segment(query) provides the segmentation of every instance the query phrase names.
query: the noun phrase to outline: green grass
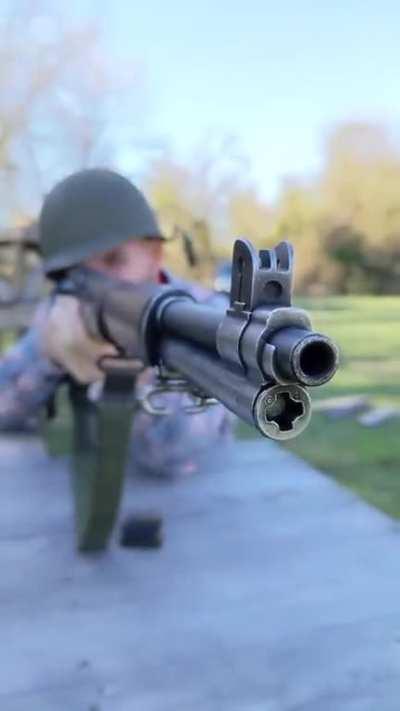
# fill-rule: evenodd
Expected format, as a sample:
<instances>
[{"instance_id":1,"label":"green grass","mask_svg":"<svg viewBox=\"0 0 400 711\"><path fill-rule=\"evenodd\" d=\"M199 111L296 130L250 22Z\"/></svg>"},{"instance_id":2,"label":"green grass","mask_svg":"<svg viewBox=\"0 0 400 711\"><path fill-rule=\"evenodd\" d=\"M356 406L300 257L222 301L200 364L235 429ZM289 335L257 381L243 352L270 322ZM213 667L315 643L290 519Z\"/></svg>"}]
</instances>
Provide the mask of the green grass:
<instances>
[{"instance_id":1,"label":"green grass","mask_svg":"<svg viewBox=\"0 0 400 711\"><path fill-rule=\"evenodd\" d=\"M369 395L372 403L400 406L400 298L346 297L332 298L316 300L306 299L300 305L310 311L315 329L331 336L338 343L341 353L341 363L339 371L330 383L311 392L313 399L353 394ZM284 445L291 451L354 490L372 504L393 516L400 518L400 419L374 428L363 427L353 418L335 420L316 412L308 429L301 436ZM239 427L239 437L251 436L251 428Z\"/></svg>"},{"instance_id":2,"label":"green grass","mask_svg":"<svg viewBox=\"0 0 400 711\"><path fill-rule=\"evenodd\" d=\"M15 334L8 330L0 330L0 358L3 352L4 353L12 346L16 339Z\"/></svg>"},{"instance_id":3,"label":"green grass","mask_svg":"<svg viewBox=\"0 0 400 711\"><path fill-rule=\"evenodd\" d=\"M338 297L319 301L304 300L301 305L310 311L315 329L328 334L338 343L341 353L341 363L339 371L331 382L313 393L316 398L339 395L364 393L370 395L375 403L388 402L400 405L400 298L392 297Z\"/></svg>"}]
</instances>

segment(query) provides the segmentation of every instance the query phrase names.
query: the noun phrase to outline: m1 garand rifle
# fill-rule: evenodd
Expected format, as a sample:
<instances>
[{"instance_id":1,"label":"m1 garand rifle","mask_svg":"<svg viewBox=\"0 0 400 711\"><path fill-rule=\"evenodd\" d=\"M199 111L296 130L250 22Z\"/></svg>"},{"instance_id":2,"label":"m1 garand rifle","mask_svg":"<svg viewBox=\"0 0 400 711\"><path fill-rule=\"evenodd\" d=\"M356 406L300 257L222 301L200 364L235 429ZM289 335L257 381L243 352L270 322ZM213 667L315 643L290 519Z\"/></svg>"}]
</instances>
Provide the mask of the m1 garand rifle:
<instances>
[{"instance_id":1,"label":"m1 garand rifle","mask_svg":"<svg viewBox=\"0 0 400 711\"><path fill-rule=\"evenodd\" d=\"M268 437L277 440L287 440L300 434L310 421L311 401L306 388L319 386L331 379L337 369L338 349L327 336L314 332L307 312L291 305L293 270L293 250L288 241L258 252L247 240L237 239L233 251L230 305L225 311L196 302L185 290L166 285L151 284L139 285L114 280L84 267L72 268L58 284L58 293L74 295L81 300L83 317L89 333L113 343L118 351L118 357L104 358L100 364L106 375L102 396L95 404L87 398L86 387L73 384L70 393L74 416L74 483L79 550L98 550L106 546L115 521L120 501L132 416L139 405L152 415L168 416L168 412L157 404L157 395L167 392L187 392L194 402L187 412L197 412L217 401ZM139 402L135 397L135 384L140 371L149 366L157 368L158 378L156 386Z\"/></svg>"}]
</instances>

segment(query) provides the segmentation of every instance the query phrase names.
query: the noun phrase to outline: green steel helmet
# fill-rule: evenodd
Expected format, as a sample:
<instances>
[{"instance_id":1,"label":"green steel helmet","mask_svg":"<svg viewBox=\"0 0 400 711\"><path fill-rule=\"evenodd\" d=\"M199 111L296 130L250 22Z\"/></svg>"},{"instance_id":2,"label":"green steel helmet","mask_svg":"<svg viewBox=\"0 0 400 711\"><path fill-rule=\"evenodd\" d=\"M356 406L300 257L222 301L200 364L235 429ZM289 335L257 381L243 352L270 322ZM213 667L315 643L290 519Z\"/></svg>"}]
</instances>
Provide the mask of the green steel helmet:
<instances>
[{"instance_id":1,"label":"green steel helmet","mask_svg":"<svg viewBox=\"0 0 400 711\"><path fill-rule=\"evenodd\" d=\"M50 275L73 266L84 260L112 249L129 239L163 239L156 217L144 196L128 179L111 170L103 169L88 169L73 174L58 183L45 198L39 220L39 239L45 274Z\"/></svg>"}]
</instances>

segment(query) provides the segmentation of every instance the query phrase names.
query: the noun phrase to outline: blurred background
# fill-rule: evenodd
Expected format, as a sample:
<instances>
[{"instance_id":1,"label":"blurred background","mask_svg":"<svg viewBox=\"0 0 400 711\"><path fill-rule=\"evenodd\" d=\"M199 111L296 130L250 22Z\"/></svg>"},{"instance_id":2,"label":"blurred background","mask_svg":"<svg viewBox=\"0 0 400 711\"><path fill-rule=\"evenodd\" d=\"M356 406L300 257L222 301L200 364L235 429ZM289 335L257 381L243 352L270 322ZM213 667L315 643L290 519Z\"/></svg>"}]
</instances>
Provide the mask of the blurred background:
<instances>
[{"instance_id":1,"label":"blurred background","mask_svg":"<svg viewBox=\"0 0 400 711\"><path fill-rule=\"evenodd\" d=\"M285 238L293 242L296 256L296 303L311 310L315 326L336 339L342 351L342 366L335 379L316 394L314 419L307 432L288 447L394 516L400 516L400 121L398 75L400 56L398 4L389 0L368 4L354 0L319 5L309 2L251 0L236 7L229 1L193 3L171 0L166 6L153 0L142 3L70 1L65 11L49 0L0 0L0 310L1 346L4 350L29 320L32 305L42 288L34 225L43 197L56 181L79 168L102 165L122 171L144 189L158 213L165 231L170 237L190 236L198 259L190 267L180 238L168 244L168 262L174 272L225 290L229 285L229 262L234 237L245 236L261 249ZM246 427L239 427L238 437L255 436Z\"/></svg>"}]
</instances>

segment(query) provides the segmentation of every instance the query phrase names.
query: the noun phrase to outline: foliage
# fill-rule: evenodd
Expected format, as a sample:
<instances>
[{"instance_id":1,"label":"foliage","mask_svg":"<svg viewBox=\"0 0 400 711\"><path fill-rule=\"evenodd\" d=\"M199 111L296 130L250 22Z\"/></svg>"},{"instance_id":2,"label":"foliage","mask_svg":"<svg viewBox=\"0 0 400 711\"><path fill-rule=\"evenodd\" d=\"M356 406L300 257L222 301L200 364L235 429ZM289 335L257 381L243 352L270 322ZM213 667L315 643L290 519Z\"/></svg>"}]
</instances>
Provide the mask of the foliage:
<instances>
[{"instance_id":1,"label":"foliage","mask_svg":"<svg viewBox=\"0 0 400 711\"><path fill-rule=\"evenodd\" d=\"M304 291L334 291L340 293L398 293L400 289L400 147L386 126L366 123L346 123L335 127L328 139L321 174L308 186L297 185L286 187L280 197L276 212L276 232L293 240L297 248L300 264L298 286Z\"/></svg>"},{"instance_id":2,"label":"foliage","mask_svg":"<svg viewBox=\"0 0 400 711\"><path fill-rule=\"evenodd\" d=\"M241 192L241 176L246 162L235 140L229 137L214 135L198 145L189 159L185 161L179 160L168 151L160 158L152 162L147 171L146 187L148 195L158 214L164 232L170 239L185 233L193 239L197 256L201 266L193 271L189 271L183 256L182 246L178 239L167 246L167 262L179 275L209 281L215 270L215 263L218 256L223 258L229 254L229 244L221 245L220 239L226 228L223 218L227 213L230 197Z\"/></svg>"},{"instance_id":3,"label":"foliage","mask_svg":"<svg viewBox=\"0 0 400 711\"><path fill-rule=\"evenodd\" d=\"M400 289L400 147L387 126L350 122L335 126L327 138L320 174L308 182L287 178L274 204L267 204L252 183L246 162L232 151L232 144L221 144L219 150L211 150L209 146L186 162L178 161L169 156L151 167L149 184L151 197L169 231L178 224L190 232L197 219L207 224L213 254L225 259L230 257L232 238L244 235L260 248L281 239L289 239L295 245L296 263L296 287L298 291L316 295L325 293L398 293ZM173 263L180 263L176 251Z\"/></svg>"}]
</instances>

